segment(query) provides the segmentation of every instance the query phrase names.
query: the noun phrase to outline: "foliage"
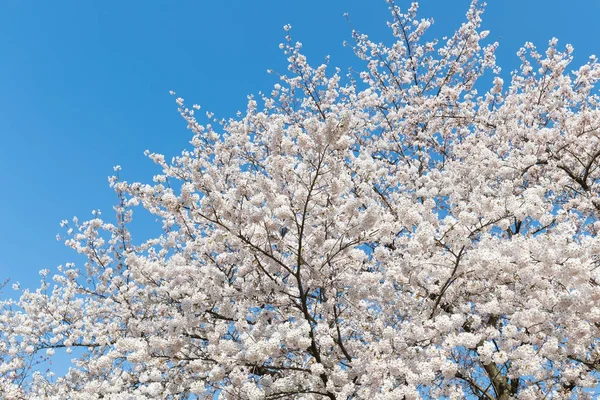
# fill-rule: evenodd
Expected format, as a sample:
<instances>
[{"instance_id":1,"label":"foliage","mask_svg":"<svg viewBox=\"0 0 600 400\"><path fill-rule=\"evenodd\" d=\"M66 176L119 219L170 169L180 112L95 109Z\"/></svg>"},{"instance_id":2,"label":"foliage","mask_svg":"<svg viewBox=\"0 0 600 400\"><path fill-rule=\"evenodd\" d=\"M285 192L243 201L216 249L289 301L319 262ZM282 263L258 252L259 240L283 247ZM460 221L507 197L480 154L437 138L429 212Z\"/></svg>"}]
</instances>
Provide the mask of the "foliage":
<instances>
[{"instance_id":1,"label":"foliage","mask_svg":"<svg viewBox=\"0 0 600 400\"><path fill-rule=\"evenodd\" d=\"M600 114L594 86L600 77L596 58L570 72L572 47L560 50L554 38L542 54L529 42L520 50L521 66L505 85L493 55L498 43L482 44L488 33L480 29L482 7L474 1L459 29L447 39L426 41L430 20L416 18L416 3L404 13L390 1L392 46L376 43L354 30L354 51L366 68L344 76L325 65L311 67L290 35L282 46L290 66L269 95L249 99L246 112L228 121L196 120L198 106L189 108L177 97L178 108L193 134L190 148L168 163L161 154L147 154L163 171L152 184L128 183L115 176L110 181L119 198L116 223L105 222L98 213L90 222L67 222L67 244L87 258L84 270L68 264L47 280L34 292L24 290L19 300L4 301L0 315L0 393L4 399L32 398L115 399L145 398L302 399L372 399L461 398L498 399L585 398L598 383L600 322L599 230L600 200ZM31 371L33 363L52 355L55 349L85 348L66 377ZM141 206L161 220L164 234L137 245L129 231L133 206ZM479 93L486 82L492 82L490 90Z\"/></svg>"}]
</instances>

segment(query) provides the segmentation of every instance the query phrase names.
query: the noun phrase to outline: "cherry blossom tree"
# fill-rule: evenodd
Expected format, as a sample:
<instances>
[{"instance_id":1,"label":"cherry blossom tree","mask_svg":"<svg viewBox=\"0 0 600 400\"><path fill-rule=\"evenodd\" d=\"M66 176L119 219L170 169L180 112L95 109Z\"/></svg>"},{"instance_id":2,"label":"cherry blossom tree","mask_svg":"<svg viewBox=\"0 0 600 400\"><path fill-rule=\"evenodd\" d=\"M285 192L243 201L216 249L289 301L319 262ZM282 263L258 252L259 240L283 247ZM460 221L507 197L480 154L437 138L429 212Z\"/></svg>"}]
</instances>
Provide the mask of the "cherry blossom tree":
<instances>
[{"instance_id":1,"label":"cherry blossom tree","mask_svg":"<svg viewBox=\"0 0 600 400\"><path fill-rule=\"evenodd\" d=\"M412 399L424 398L531 399L592 398L600 373L600 297L600 114L595 84L600 78L600 66L594 56L580 68L571 67L572 49L552 39L542 53L529 42L518 52L522 63L506 84L493 56L498 43L485 43L487 32L481 30L482 6L473 1L459 30L444 40L425 40L432 20L417 18L417 3L403 11L390 0L392 44L385 46L354 30L351 45L365 70L343 74L326 63L313 68L289 34L281 47L290 64L270 93L248 98L247 110L231 120L197 119L199 106L187 107L181 97L175 101L192 134L191 147L169 162L161 154L147 154L163 171L149 184L124 182L118 172L109 180L119 199L114 223L103 220L98 212L89 222L64 221L67 245L86 257L85 266L65 265L53 276L44 270L40 289L22 291L20 299L3 301L0 316L0 394L1 398L112 399L162 398L181 399ZM163 235L141 242L132 240L129 229L135 206L148 210L162 223ZM83 348L67 375L58 378L33 367L56 351Z\"/></svg>"}]
</instances>

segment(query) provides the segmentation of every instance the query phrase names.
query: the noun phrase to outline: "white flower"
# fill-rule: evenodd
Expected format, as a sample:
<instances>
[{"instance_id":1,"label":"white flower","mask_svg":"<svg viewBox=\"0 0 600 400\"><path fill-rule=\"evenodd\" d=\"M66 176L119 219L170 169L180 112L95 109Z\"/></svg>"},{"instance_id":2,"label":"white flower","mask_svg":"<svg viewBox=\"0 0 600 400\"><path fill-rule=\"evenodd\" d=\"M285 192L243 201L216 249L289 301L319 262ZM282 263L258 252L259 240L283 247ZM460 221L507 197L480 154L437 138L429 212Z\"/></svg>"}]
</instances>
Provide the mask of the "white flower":
<instances>
[{"instance_id":1,"label":"white flower","mask_svg":"<svg viewBox=\"0 0 600 400\"><path fill-rule=\"evenodd\" d=\"M316 376L319 376L325 373L325 369L323 365L319 363L315 363L310 366L311 373Z\"/></svg>"}]
</instances>

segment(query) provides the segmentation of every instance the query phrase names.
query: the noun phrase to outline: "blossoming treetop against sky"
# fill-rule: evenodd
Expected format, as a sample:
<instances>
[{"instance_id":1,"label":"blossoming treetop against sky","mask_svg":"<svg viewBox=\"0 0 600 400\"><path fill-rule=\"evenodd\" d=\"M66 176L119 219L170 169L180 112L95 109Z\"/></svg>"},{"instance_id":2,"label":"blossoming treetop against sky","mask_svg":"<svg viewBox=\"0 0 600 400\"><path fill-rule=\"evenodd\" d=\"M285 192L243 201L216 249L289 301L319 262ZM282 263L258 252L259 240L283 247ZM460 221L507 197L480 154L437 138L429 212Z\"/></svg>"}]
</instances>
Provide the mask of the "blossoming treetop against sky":
<instances>
[{"instance_id":1,"label":"blossoming treetop against sky","mask_svg":"<svg viewBox=\"0 0 600 400\"><path fill-rule=\"evenodd\" d=\"M379 40L390 40L385 22L389 15L384 1L340 0L306 0L297 3L263 0L258 4L244 1L199 3L195 1L133 3L110 0L95 3L66 0L59 3L4 1L0 15L0 34L9 39L0 42L4 62L0 64L1 108L0 121L3 143L0 147L0 162L5 190L2 198L0 240L4 244L0 264L1 275L13 278L25 287L36 288L39 282L38 270L45 268L54 271L57 265L73 260L73 253L54 240L60 220L77 215L83 218L99 207L106 213L112 210L114 195L105 184L113 165L122 165L126 179L144 180L159 172L143 156L144 149L159 150L169 158L188 145L189 137L179 122L167 91L173 89L221 117L228 117L245 108L246 95L270 88L276 80L264 70L286 71L285 59L276 45L283 39L282 25L294 25L294 37L304 43L304 50L312 62L319 63L330 53L333 63L343 69L356 62L350 48L342 48L342 43L351 39L351 32L343 13L348 12L353 26ZM597 54L595 19L600 11L600 3L593 1L579 1L577 8L564 1L505 0L487 5L483 26L500 45L496 53L507 80L510 70L518 67L517 51L527 40L543 46L554 36L575 47L575 62L585 62L590 54ZM469 5L469 0L421 3L421 15L436 18L430 30L440 37L451 33ZM140 223L136 225L143 232L150 224ZM23 251L34 244L36 251Z\"/></svg>"},{"instance_id":2,"label":"blossoming treetop against sky","mask_svg":"<svg viewBox=\"0 0 600 400\"><path fill-rule=\"evenodd\" d=\"M595 57L572 63L573 47L551 39L538 47L527 41L518 53L519 66L511 75L497 67L498 38L482 25L482 5L472 3L457 30L440 33L416 4L390 4L388 38L378 29L372 41L354 21L347 45L356 56L348 73L328 63L309 63L289 24L281 47L288 64L274 73L277 84L247 99L236 118L221 120L172 92L192 139L174 159L149 150L146 154L162 171L151 180L134 181L118 166L109 182L116 195L116 218L95 212L91 221L64 220L65 243L81 255L78 263L65 263L56 272L44 270L40 289L16 289L21 298L0 303L0 395L4 398L103 398L346 399L480 398L487 399L591 398L598 383L600 314L599 260L600 118L597 89L600 67ZM35 370L37 364L58 351L79 349L73 367L64 376ZM98 99L86 92L69 111L82 133L103 121L83 119L77 112ZM137 109L129 92L122 118L152 121L153 114ZM86 156L73 155L71 169L101 150L100 139L85 141ZM158 222L158 229L132 222L133 211L142 209ZM255 57L236 64L234 78L246 81ZM126 74L145 83L153 80L143 68ZM213 98L230 100L224 86L217 84ZM48 200L38 191L33 214ZM203 52L204 63L220 63ZM177 41L194 41L175 31Z\"/></svg>"}]
</instances>

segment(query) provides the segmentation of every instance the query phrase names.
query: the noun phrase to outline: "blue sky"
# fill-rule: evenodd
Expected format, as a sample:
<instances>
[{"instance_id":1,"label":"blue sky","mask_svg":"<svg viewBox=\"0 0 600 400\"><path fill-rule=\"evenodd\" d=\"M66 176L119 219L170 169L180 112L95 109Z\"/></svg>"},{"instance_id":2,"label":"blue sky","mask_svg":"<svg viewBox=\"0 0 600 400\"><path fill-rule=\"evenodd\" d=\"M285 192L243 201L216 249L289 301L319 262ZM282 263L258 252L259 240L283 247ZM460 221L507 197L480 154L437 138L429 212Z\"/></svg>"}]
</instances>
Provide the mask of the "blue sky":
<instances>
[{"instance_id":1,"label":"blue sky","mask_svg":"<svg viewBox=\"0 0 600 400\"><path fill-rule=\"evenodd\" d=\"M342 14L348 11L354 27L380 40L390 39L386 28L387 10L384 0L313 0L291 1L271 0L251 1L151 0L147 1L87 0L34 1L4 0L0 3L0 130L2 142L0 146L0 282L6 277L34 289L40 280L37 271L81 259L55 239L61 220L79 216L81 220L91 217L91 210L100 208L109 219L116 198L106 182L114 165L121 164L123 179L149 182L158 169L142 155L146 148L172 156L188 145L190 136L168 91L174 90L191 104L198 103L219 117L230 117L245 107L246 95L270 88L276 79L265 72L270 68L285 72L285 58L277 46L284 38L283 24L292 24L293 39L302 41L310 62L319 63L330 53L333 64L345 69L354 60L350 49L342 47L342 42L350 38L350 29ZM497 56L505 74L517 66L516 50L527 40L543 47L552 36L575 46L576 63L585 61L590 54L600 53L595 26L600 10L600 2L593 0L572 1L538 0L491 0L484 18L484 28L491 30L490 39L502 42ZM422 3L421 15L435 18L434 31L441 35L450 34L462 22L469 0L428 1ZM134 231L144 233L145 221ZM401 7L409 2L398 0Z\"/></svg>"}]
</instances>

